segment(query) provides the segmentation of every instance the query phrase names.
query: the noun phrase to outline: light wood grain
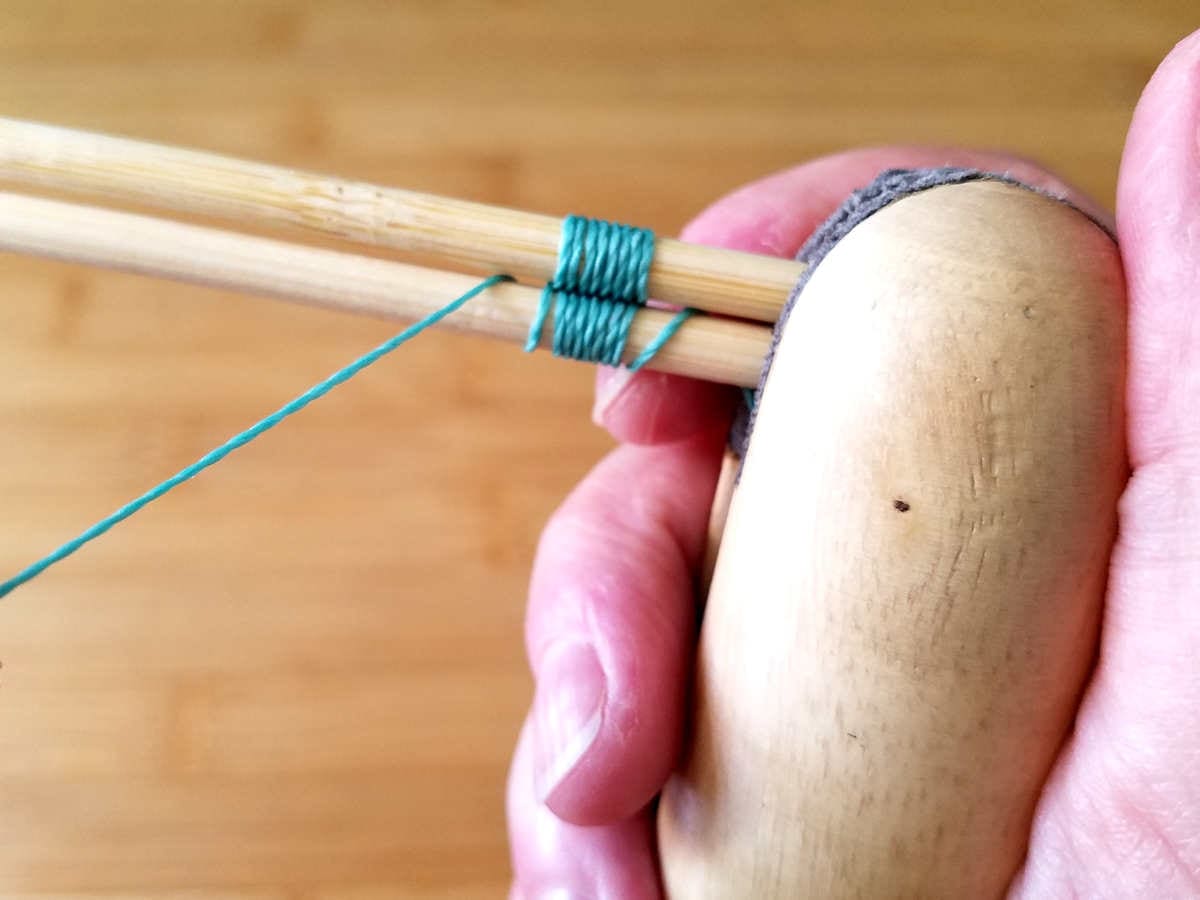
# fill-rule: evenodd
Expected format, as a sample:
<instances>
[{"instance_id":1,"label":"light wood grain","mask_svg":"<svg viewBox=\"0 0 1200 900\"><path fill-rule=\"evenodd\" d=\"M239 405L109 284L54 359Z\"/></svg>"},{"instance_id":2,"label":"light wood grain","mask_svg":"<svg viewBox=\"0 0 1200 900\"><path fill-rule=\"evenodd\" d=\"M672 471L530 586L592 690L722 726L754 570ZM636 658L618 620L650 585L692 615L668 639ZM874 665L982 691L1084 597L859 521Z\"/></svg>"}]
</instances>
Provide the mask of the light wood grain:
<instances>
[{"instance_id":1,"label":"light wood grain","mask_svg":"<svg viewBox=\"0 0 1200 900\"><path fill-rule=\"evenodd\" d=\"M141 204L169 211L211 215L246 225L291 226L369 246L424 254L437 263L465 266L487 275L499 272L545 284L556 275L563 223L554 217L384 186L357 182L202 152L11 119L0 119L0 181L98 196L119 202ZM773 322L804 268L800 262L687 244L665 237L657 239L648 278L648 295L664 302L752 320Z\"/></svg>"},{"instance_id":2,"label":"light wood grain","mask_svg":"<svg viewBox=\"0 0 1200 900\"><path fill-rule=\"evenodd\" d=\"M415 266L113 210L0 192L0 251L27 254L328 307L345 312L370 313L412 321L431 316L453 299L477 289L479 277ZM705 314L688 318L646 364L650 369L744 387L756 385L772 335L769 327ZM439 326L525 345L543 297L540 289L509 282L493 285L442 321ZM638 311L629 326L622 361L629 365L670 325L675 313L646 307ZM537 348L552 348L557 307L553 307L540 333Z\"/></svg>"},{"instance_id":3,"label":"light wood grain","mask_svg":"<svg viewBox=\"0 0 1200 900\"><path fill-rule=\"evenodd\" d=\"M1070 726L1095 649L1120 495L1127 477L1124 424L1125 288L1117 247L1108 234L1073 208L1013 185L978 182L941 187L903 199L854 228L821 262L786 326L762 395L709 593L697 666L694 739L685 763L662 797L660 839L669 896L676 898L1001 898L1024 856L1036 800Z\"/></svg>"},{"instance_id":4,"label":"light wood grain","mask_svg":"<svg viewBox=\"0 0 1200 900\"><path fill-rule=\"evenodd\" d=\"M0 606L0 876L0 896L17 900L300 900L504 896L509 870L502 811L505 756L528 698L520 623L527 575L540 522L611 442L589 424L590 368L464 336L430 333L340 392ZM570 211L643 224L669 236L721 192L804 158L856 145L910 140L1004 147L1045 160L1104 201L1111 201L1124 130L1137 95L1163 52L1195 24L1194 0L981 4L863 2L852 4L692 2L528 3L491 2L385 3L372 0L10 0L0 5L0 109L6 115L104 131L558 216ZM0 571L8 573L392 333L395 324L49 262L2 256L0 271ZM305 742L314 725L298 694L278 715L270 708L282 689L328 691L335 685L374 679L382 696L413 694L442 677L462 691L462 706L430 713L422 743L470 734L472 711L493 702L502 725L438 766L409 764L405 731L387 711L336 720L304 770ZM181 758L233 765L231 707L206 707L222 717L175 724L200 691L261 682L237 715L264 717L252 775L199 775L167 764ZM396 758L369 766L358 729L382 736ZM266 738L288 749L291 773L264 773Z\"/></svg>"}]
</instances>

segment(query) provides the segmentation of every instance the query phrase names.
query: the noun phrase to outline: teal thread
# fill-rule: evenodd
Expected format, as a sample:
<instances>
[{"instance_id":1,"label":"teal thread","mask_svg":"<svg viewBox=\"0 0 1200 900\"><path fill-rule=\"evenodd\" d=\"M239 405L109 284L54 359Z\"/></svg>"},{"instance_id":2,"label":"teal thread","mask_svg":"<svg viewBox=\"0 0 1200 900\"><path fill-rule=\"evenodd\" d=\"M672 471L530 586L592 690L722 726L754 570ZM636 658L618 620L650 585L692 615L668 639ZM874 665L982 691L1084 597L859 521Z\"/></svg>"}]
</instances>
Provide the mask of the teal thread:
<instances>
[{"instance_id":1,"label":"teal thread","mask_svg":"<svg viewBox=\"0 0 1200 900\"><path fill-rule=\"evenodd\" d=\"M689 307L678 311L656 336L629 365L630 370L637 371L656 355L667 342L680 328L684 322L696 314L697 310Z\"/></svg>"},{"instance_id":2,"label":"teal thread","mask_svg":"<svg viewBox=\"0 0 1200 900\"><path fill-rule=\"evenodd\" d=\"M613 366L621 365L634 316L646 305L649 273L655 245L654 233L645 229L570 215L564 222L555 274L543 290L524 350L536 349L552 307L554 312L553 354ZM0 585L0 599L69 556L181 484L187 482L335 388L498 283L513 280L509 275L493 275L445 306L417 322L337 372L105 518ZM628 366L636 371L654 357L696 310L686 308L678 312Z\"/></svg>"},{"instance_id":3,"label":"teal thread","mask_svg":"<svg viewBox=\"0 0 1200 900\"><path fill-rule=\"evenodd\" d=\"M561 291L555 293L555 324L552 346L553 353L558 356L615 366L620 364L632 320L638 309L635 304Z\"/></svg>"},{"instance_id":4,"label":"teal thread","mask_svg":"<svg viewBox=\"0 0 1200 900\"><path fill-rule=\"evenodd\" d=\"M552 352L557 356L614 366L621 365L634 315L646 304L649 275L656 240L652 230L571 215L564 219L555 274L543 290L524 349L529 352L537 348L552 308L554 314ZM677 313L660 332L628 366L631 371L642 368L696 311L686 308Z\"/></svg>"},{"instance_id":5,"label":"teal thread","mask_svg":"<svg viewBox=\"0 0 1200 900\"><path fill-rule=\"evenodd\" d=\"M434 324L440 321L486 290L501 282L513 280L509 275L496 275L488 278L445 306L419 321L322 381L276 411L230 439L195 462L127 504L0 585L0 599L49 568L61 561L174 488L191 479L318 399Z\"/></svg>"}]
</instances>

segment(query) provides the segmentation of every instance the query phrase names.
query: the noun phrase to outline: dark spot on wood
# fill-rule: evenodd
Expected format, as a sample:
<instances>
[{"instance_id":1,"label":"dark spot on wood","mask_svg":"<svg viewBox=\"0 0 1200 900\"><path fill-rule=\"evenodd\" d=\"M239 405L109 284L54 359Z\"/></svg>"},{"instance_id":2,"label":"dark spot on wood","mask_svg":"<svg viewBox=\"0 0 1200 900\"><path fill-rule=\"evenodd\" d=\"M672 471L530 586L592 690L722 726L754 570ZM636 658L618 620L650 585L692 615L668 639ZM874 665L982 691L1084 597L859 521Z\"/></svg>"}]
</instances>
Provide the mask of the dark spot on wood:
<instances>
[{"instance_id":1,"label":"dark spot on wood","mask_svg":"<svg viewBox=\"0 0 1200 900\"><path fill-rule=\"evenodd\" d=\"M856 740L858 739L858 735L854 733L850 732L846 732L847 736L848 736Z\"/></svg>"},{"instance_id":2,"label":"dark spot on wood","mask_svg":"<svg viewBox=\"0 0 1200 900\"><path fill-rule=\"evenodd\" d=\"M302 96L295 101L285 125L286 129L285 135L288 141L307 153L318 153L328 148L330 136L325 107L313 96Z\"/></svg>"},{"instance_id":3,"label":"dark spot on wood","mask_svg":"<svg viewBox=\"0 0 1200 900\"><path fill-rule=\"evenodd\" d=\"M1022 312L1023 316L1027 319L1031 320L1035 318L1035 312L1033 307L1028 305L1023 307Z\"/></svg>"},{"instance_id":4,"label":"dark spot on wood","mask_svg":"<svg viewBox=\"0 0 1200 900\"><path fill-rule=\"evenodd\" d=\"M893 503L893 508L902 513L911 510L911 505L902 499L896 499Z\"/></svg>"},{"instance_id":5,"label":"dark spot on wood","mask_svg":"<svg viewBox=\"0 0 1200 900\"><path fill-rule=\"evenodd\" d=\"M275 53L285 53L296 49L302 36L303 22L300 15L283 10L265 15L258 22L257 44L264 50Z\"/></svg>"},{"instance_id":6,"label":"dark spot on wood","mask_svg":"<svg viewBox=\"0 0 1200 900\"><path fill-rule=\"evenodd\" d=\"M90 285L86 276L71 274L63 281L60 299L55 316L50 326L49 335L55 343L63 345L74 344L79 337L82 319L89 301Z\"/></svg>"}]
</instances>

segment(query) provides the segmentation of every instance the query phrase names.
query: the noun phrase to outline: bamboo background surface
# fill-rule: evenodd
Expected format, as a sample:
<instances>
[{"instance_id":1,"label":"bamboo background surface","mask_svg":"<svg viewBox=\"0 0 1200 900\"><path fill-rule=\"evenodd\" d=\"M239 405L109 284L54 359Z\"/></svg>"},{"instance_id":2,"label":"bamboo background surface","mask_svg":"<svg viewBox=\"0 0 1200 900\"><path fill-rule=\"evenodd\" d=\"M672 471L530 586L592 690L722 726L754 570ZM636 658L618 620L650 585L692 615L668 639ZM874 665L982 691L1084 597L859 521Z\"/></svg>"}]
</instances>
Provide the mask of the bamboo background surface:
<instances>
[{"instance_id":1,"label":"bamboo background surface","mask_svg":"<svg viewBox=\"0 0 1200 900\"><path fill-rule=\"evenodd\" d=\"M526 580L541 523L611 442L589 422L589 368L460 335L429 334L0 604L0 898L37 900L296 900L502 897L509 879L502 796L507 759L531 691L520 632ZM743 182L815 155L863 144L914 141L1003 147L1037 157L1110 203L1125 128L1140 88L1169 46L1198 24L1193 0L980 4L857 2L686 3L376 2L369 0L0 0L0 114L168 142L557 215L573 212L634 222L672 235L710 200ZM397 330L396 324L36 260L0 256L0 575L16 570Z\"/></svg>"}]
</instances>

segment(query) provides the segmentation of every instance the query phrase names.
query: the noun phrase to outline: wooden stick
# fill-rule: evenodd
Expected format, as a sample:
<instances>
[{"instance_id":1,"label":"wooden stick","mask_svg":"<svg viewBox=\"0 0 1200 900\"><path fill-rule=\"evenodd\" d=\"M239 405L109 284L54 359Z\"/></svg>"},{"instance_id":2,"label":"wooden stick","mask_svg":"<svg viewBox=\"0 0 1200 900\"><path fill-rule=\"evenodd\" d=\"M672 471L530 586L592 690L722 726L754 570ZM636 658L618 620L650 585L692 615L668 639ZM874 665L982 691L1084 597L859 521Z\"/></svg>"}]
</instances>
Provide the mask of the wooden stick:
<instances>
[{"instance_id":1,"label":"wooden stick","mask_svg":"<svg viewBox=\"0 0 1200 900\"><path fill-rule=\"evenodd\" d=\"M0 249L342 309L408 319L421 318L478 284L475 276L440 271L137 215L0 192ZM648 365L653 369L742 386L756 385L772 332L765 326L700 315L687 321ZM512 283L495 286L445 320L446 327L524 343L542 291ZM639 312L632 325L625 361L631 360L658 334L673 314L648 308ZM549 347L552 322L545 327L541 346Z\"/></svg>"},{"instance_id":2,"label":"wooden stick","mask_svg":"<svg viewBox=\"0 0 1200 900\"><path fill-rule=\"evenodd\" d=\"M561 221L553 217L350 181L217 155L15 120L0 118L0 180L87 194L179 212L206 214L243 224L300 227L362 244L423 253L489 273L501 272L545 283L552 277L558 253ZM661 301L754 320L773 322L805 267L796 261L705 247L660 237L649 281L650 294Z\"/></svg>"}]
</instances>

